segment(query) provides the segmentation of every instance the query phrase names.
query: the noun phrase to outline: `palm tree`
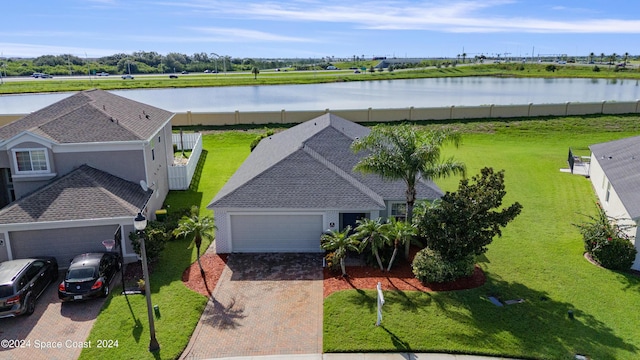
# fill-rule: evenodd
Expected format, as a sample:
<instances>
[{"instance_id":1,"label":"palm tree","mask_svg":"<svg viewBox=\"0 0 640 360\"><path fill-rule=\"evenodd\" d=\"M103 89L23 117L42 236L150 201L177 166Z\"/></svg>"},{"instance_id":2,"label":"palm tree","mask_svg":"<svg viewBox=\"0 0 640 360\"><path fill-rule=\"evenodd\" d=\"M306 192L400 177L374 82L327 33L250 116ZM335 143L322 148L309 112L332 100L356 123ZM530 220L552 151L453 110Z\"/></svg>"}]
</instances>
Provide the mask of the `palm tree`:
<instances>
[{"instance_id":1,"label":"palm tree","mask_svg":"<svg viewBox=\"0 0 640 360\"><path fill-rule=\"evenodd\" d=\"M321 236L321 249L334 252L334 259L339 259L343 277L347 275L344 260L348 251L359 251L359 241L354 236L350 236L351 228L349 225L341 231L330 231Z\"/></svg>"},{"instance_id":2,"label":"palm tree","mask_svg":"<svg viewBox=\"0 0 640 360\"><path fill-rule=\"evenodd\" d=\"M464 65L465 61L467 55L468 54L464 53L462 55L462 62Z\"/></svg>"},{"instance_id":3,"label":"palm tree","mask_svg":"<svg viewBox=\"0 0 640 360\"><path fill-rule=\"evenodd\" d=\"M391 218L387 228L388 234L389 239L393 240L394 244L394 250L387 269L387 272L389 272L393 264L397 254L398 248L401 244L411 244L411 238L415 236L417 232L416 228L410 223L406 221L401 221Z\"/></svg>"},{"instance_id":4,"label":"palm tree","mask_svg":"<svg viewBox=\"0 0 640 360\"><path fill-rule=\"evenodd\" d=\"M624 65L626 66L629 54L628 52L625 52L624 57Z\"/></svg>"},{"instance_id":5,"label":"palm tree","mask_svg":"<svg viewBox=\"0 0 640 360\"><path fill-rule=\"evenodd\" d=\"M451 158L442 161L440 158L442 146L446 143L451 143L458 147L461 140L460 134L450 130L417 131L407 124L392 126L376 125L368 135L353 142L352 149L356 152L365 150L369 153L359 161L353 169L357 171L377 174L388 180L402 180L406 183L407 222L412 223L414 206L416 199L416 184L421 178L428 181L456 174L465 175L466 168L464 164ZM409 256L409 244L407 243L405 249L405 258Z\"/></svg>"},{"instance_id":6,"label":"palm tree","mask_svg":"<svg viewBox=\"0 0 640 360\"><path fill-rule=\"evenodd\" d=\"M257 66L254 66L251 71L252 74L254 74L254 80L256 80L259 73L260 72Z\"/></svg>"},{"instance_id":7,"label":"palm tree","mask_svg":"<svg viewBox=\"0 0 640 360\"><path fill-rule=\"evenodd\" d=\"M217 229L214 223L213 217L209 216L200 216L198 206L192 206L190 212L190 216L183 216L174 230L173 234L176 238L181 237L191 239L191 243L188 248L193 248L194 244L197 251L197 261L200 268L201 274L205 273L200 261L200 249L203 239L213 240L215 238L214 231Z\"/></svg>"},{"instance_id":8,"label":"palm tree","mask_svg":"<svg viewBox=\"0 0 640 360\"><path fill-rule=\"evenodd\" d=\"M592 62L595 55L594 52L591 52L589 55L589 63L591 63Z\"/></svg>"},{"instance_id":9,"label":"palm tree","mask_svg":"<svg viewBox=\"0 0 640 360\"><path fill-rule=\"evenodd\" d=\"M386 235L386 228L385 224L382 224L379 218L375 220L364 218L366 219L356 220L355 237L361 241L360 246L360 251L364 250L368 244L370 245L372 252L376 259L381 271L385 270L384 269L381 259L379 255L379 250L389 243L389 239Z\"/></svg>"},{"instance_id":10,"label":"palm tree","mask_svg":"<svg viewBox=\"0 0 640 360\"><path fill-rule=\"evenodd\" d=\"M602 63L605 56L604 52L603 54L602 52L600 55L600 63Z\"/></svg>"}]
</instances>

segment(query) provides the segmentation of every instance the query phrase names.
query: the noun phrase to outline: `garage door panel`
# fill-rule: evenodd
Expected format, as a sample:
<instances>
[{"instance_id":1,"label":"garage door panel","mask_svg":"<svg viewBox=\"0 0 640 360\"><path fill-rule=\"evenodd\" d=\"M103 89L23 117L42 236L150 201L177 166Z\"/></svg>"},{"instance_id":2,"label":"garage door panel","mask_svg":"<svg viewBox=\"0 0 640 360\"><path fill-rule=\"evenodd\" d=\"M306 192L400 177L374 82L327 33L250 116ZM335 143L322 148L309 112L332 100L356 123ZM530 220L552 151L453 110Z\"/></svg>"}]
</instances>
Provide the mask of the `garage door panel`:
<instances>
[{"instance_id":1,"label":"garage door panel","mask_svg":"<svg viewBox=\"0 0 640 360\"><path fill-rule=\"evenodd\" d=\"M232 234L232 252L320 252L320 238L323 228L323 219L321 214L303 215L258 215L230 215Z\"/></svg>"},{"instance_id":2,"label":"garage door panel","mask_svg":"<svg viewBox=\"0 0 640 360\"><path fill-rule=\"evenodd\" d=\"M102 241L106 239L113 238L117 225L77 228L42 230L35 230L15 232L10 232L11 246L13 258L25 258L37 256L55 256L59 264L59 268L67 268L71 259L76 255L87 252L105 251Z\"/></svg>"}]
</instances>

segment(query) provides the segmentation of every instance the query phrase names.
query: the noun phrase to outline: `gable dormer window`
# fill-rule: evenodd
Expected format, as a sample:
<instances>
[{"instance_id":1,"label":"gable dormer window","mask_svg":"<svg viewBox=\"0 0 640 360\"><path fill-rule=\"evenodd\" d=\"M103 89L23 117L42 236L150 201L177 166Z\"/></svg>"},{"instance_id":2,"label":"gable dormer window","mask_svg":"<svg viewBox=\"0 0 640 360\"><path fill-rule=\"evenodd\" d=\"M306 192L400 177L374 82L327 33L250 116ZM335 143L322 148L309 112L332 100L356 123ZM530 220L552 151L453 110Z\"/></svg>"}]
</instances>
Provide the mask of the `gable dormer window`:
<instances>
[{"instance_id":1,"label":"gable dormer window","mask_svg":"<svg viewBox=\"0 0 640 360\"><path fill-rule=\"evenodd\" d=\"M12 149L16 166L17 174L50 173L48 154L46 149Z\"/></svg>"}]
</instances>

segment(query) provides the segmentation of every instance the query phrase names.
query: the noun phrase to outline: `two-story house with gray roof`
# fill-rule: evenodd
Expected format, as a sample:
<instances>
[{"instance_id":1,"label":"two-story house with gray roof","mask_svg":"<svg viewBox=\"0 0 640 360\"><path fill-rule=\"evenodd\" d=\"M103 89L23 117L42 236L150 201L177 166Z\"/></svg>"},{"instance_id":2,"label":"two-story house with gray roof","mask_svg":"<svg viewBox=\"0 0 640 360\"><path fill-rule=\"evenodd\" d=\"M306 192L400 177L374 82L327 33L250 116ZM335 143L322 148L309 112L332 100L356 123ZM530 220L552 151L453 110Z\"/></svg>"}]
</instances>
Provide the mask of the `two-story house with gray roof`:
<instances>
[{"instance_id":1,"label":"two-story house with gray roof","mask_svg":"<svg viewBox=\"0 0 640 360\"><path fill-rule=\"evenodd\" d=\"M82 252L104 250L102 240L113 239L116 232L120 233L125 257L131 260L136 258L128 240L128 233L133 230L133 218L141 209L149 219L154 217L155 211L161 207L168 191L168 167L173 163L173 149L171 141L171 120L173 113L96 89L79 92L0 128L0 234L0 261L39 255L52 255L57 257L61 267L65 267L73 255ZM141 179L148 185L146 192L140 185Z\"/></svg>"},{"instance_id":2,"label":"two-story house with gray roof","mask_svg":"<svg viewBox=\"0 0 640 360\"><path fill-rule=\"evenodd\" d=\"M640 135L590 146L591 153L589 173L591 182L602 207L609 216L617 219L620 223L629 225L628 234L632 238L636 248L639 252L631 269L640 270L640 243L637 238L640 234L638 224L640 217Z\"/></svg>"},{"instance_id":3,"label":"two-story house with gray roof","mask_svg":"<svg viewBox=\"0 0 640 360\"><path fill-rule=\"evenodd\" d=\"M402 181L388 181L377 175L354 172L353 168L363 155L354 153L350 147L354 140L368 135L370 129L332 114L324 115L263 139L240 167L217 194L207 207L214 210L217 228L215 245L218 253L243 252L320 252L320 237L323 231L342 229L349 225L354 226L357 218L404 217L406 208L406 184ZM443 193L432 181L420 181L417 186L418 199L437 199Z\"/></svg>"}]
</instances>

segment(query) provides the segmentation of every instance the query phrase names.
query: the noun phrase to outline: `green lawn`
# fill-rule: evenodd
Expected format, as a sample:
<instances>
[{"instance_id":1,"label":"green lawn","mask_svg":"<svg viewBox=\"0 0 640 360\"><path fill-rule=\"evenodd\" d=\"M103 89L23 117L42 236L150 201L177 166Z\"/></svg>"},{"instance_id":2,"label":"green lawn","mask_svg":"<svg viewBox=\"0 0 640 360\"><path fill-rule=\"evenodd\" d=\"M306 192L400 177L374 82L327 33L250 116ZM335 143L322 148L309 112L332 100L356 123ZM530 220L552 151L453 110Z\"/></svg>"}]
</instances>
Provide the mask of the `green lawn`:
<instances>
[{"instance_id":1,"label":"green lawn","mask_svg":"<svg viewBox=\"0 0 640 360\"><path fill-rule=\"evenodd\" d=\"M161 317L155 320L157 338L161 348L156 357L146 349L150 340L145 297L138 295L122 296L117 288L107 300L87 340L95 344L98 339L118 340L118 347L111 349L92 348L83 350L80 359L176 359L186 346L206 304L207 298L186 288L181 281L182 272L196 260L195 249L187 249L189 242L182 240L168 243L158 263L154 265L150 280L153 304L159 305ZM203 152L204 164L198 170L195 181L199 185L193 189L184 191L171 191L166 200L170 210L199 205L204 213L212 213L204 208L249 153L249 144L256 135L249 132L228 132L203 136ZM203 242L203 250L210 244Z\"/></svg>"},{"instance_id":2,"label":"green lawn","mask_svg":"<svg viewBox=\"0 0 640 360\"><path fill-rule=\"evenodd\" d=\"M560 172L560 168L565 167L568 147L585 148L590 144L638 134L638 115L618 118L611 117L591 117L518 122L478 123L473 122L456 124L465 133L464 144L458 149L448 149L446 153L466 162L471 176L485 166L504 169L507 193L505 203L519 201L524 207L521 214L490 247L480 264L487 276L487 283L481 288L466 291L433 293L407 292L386 292L383 327L375 328L375 293L370 291L347 291L334 294L325 301L324 326L324 350L328 352L379 351L426 351L489 354L523 358L568 359L577 353L586 354L595 359L636 359L640 350L640 340L637 336L637 327L640 321L637 305L640 301L640 278L597 268L584 259L580 235L572 223L584 221L577 213L593 213L595 197L588 179ZM486 299L487 295L498 295L504 300L525 298L525 303L501 307L494 306ZM456 190L457 178L438 182L445 190ZM575 320L568 319L568 310L574 311Z\"/></svg>"}]
</instances>

